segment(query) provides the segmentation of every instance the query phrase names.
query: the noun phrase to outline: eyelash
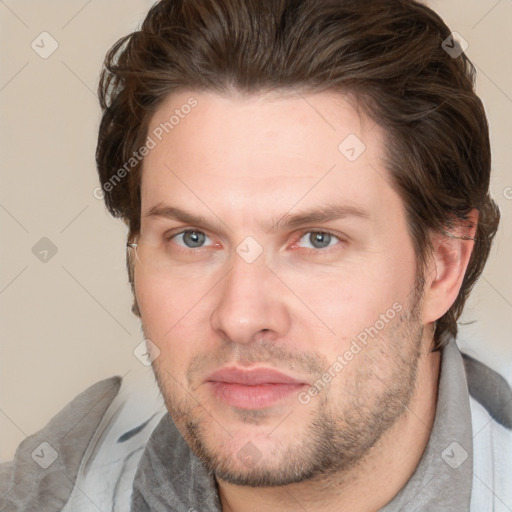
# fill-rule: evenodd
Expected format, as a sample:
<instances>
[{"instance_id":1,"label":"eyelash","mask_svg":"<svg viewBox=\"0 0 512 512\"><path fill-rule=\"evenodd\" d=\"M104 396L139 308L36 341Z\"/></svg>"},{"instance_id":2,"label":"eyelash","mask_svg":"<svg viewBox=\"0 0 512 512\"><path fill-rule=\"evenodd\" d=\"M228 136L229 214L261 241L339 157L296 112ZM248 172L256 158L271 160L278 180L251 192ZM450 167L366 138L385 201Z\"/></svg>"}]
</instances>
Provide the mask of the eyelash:
<instances>
[{"instance_id":1,"label":"eyelash","mask_svg":"<svg viewBox=\"0 0 512 512\"><path fill-rule=\"evenodd\" d=\"M301 232L292 246L295 246L307 233L319 233L329 235L338 240L338 242L342 244L346 242L343 238L328 230L319 230L309 229ZM166 242L169 242L173 239L189 232L197 232L202 233L208 236L207 233L201 230L192 228L187 228L179 232L168 235L165 238ZM339 244L334 244L334 245L326 247L322 249L318 249L302 248L303 251L310 255L317 255L321 253L329 253ZM189 248L176 244L179 250L190 253L191 252L200 253L207 249L207 247Z\"/></svg>"}]
</instances>

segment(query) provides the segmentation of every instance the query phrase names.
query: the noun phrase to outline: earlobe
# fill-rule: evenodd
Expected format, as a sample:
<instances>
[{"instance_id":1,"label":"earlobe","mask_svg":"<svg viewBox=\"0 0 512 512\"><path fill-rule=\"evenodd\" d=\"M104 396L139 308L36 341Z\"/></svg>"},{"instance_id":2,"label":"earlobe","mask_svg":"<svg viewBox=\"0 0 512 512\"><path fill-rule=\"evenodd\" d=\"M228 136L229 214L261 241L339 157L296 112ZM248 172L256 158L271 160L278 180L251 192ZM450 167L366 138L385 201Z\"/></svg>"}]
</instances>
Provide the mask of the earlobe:
<instances>
[{"instance_id":1,"label":"earlobe","mask_svg":"<svg viewBox=\"0 0 512 512\"><path fill-rule=\"evenodd\" d=\"M450 235L435 234L432 239L433 249L428 273L425 279L425 297L423 311L423 320L425 325L436 321L446 313L455 301L461 287L474 245L474 241L478 219L478 210L474 209L469 212L466 220L458 220L450 231Z\"/></svg>"}]
</instances>

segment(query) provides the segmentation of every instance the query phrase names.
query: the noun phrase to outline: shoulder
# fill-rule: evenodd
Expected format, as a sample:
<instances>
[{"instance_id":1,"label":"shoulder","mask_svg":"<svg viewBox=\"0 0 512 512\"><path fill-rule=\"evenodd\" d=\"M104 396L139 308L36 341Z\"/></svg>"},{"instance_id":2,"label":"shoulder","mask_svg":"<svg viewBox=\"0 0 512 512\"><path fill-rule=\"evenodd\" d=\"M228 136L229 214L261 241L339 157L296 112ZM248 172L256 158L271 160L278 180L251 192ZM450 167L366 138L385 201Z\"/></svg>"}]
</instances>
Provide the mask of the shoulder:
<instances>
[{"instance_id":1,"label":"shoulder","mask_svg":"<svg viewBox=\"0 0 512 512\"><path fill-rule=\"evenodd\" d=\"M28 437L19 445L13 461L0 466L0 502L2 510L26 510L35 508L42 492L54 506L61 504L69 493L70 484L76 476L81 459L94 433L107 410L119 392L122 380L120 377L113 377L94 384L77 396L68 404L40 431Z\"/></svg>"},{"instance_id":2,"label":"shoulder","mask_svg":"<svg viewBox=\"0 0 512 512\"><path fill-rule=\"evenodd\" d=\"M474 398L470 397L472 416L473 450L473 476L471 506L470 512L480 512L484 510L505 511L512 510L512 466L512 430L506 428L495 420L483 406Z\"/></svg>"},{"instance_id":3,"label":"shoulder","mask_svg":"<svg viewBox=\"0 0 512 512\"><path fill-rule=\"evenodd\" d=\"M505 378L481 362L463 353L464 363L470 396L470 403L472 418L473 452L473 478L471 504L471 512L480 512L484 510L490 510L503 511L512 509L512 446L512 388Z\"/></svg>"},{"instance_id":4,"label":"shoulder","mask_svg":"<svg viewBox=\"0 0 512 512\"><path fill-rule=\"evenodd\" d=\"M469 394L483 407L484 407L493 419L495 421L507 429L512 431L512 390L510 385L504 377L480 361L464 353L462 355L467 379Z\"/></svg>"},{"instance_id":5,"label":"shoulder","mask_svg":"<svg viewBox=\"0 0 512 512\"><path fill-rule=\"evenodd\" d=\"M41 512L58 510L78 512L98 511L94 503L101 504L102 510L113 510L112 506L116 493L125 499L129 497L130 483L144 446L152 430L166 411L152 374L141 375L131 371L125 378L113 377L96 383L77 396L65 407L40 431L26 438L17 449L14 461L0 465L0 510L22 511L36 509Z\"/></svg>"}]
</instances>

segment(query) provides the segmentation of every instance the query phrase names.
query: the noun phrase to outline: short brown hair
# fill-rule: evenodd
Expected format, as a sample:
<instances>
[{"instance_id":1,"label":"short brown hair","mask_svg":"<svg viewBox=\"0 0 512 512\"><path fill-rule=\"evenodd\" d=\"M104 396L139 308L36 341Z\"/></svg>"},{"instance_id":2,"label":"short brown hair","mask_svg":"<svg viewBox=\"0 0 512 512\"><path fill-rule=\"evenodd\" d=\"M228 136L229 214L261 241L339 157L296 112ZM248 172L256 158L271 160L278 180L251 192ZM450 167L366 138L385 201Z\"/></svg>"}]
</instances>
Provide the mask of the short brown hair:
<instances>
[{"instance_id":1,"label":"short brown hair","mask_svg":"<svg viewBox=\"0 0 512 512\"><path fill-rule=\"evenodd\" d=\"M234 89L248 94L282 89L315 92L333 90L353 94L367 114L383 128L388 139L387 164L394 186L404 201L419 268L423 269L431 247L431 233L449 233L456 220L466 221L470 209L478 208L479 218L473 253L458 297L450 309L437 323L434 337L436 350L457 334L457 322L470 291L483 270L499 221L499 210L489 195L491 157L488 126L483 106L474 89L474 67L464 53L454 59L441 45L450 35L450 30L435 12L418 2L406 0L161 0L151 8L140 29L120 39L107 54L99 83L99 96L103 115L99 131L96 159L107 207L114 216L122 217L129 226L129 238L135 237L140 228L140 195L141 163L113 187L104 187L145 142L150 118L169 94L180 89L209 90L226 93Z\"/></svg>"}]
</instances>

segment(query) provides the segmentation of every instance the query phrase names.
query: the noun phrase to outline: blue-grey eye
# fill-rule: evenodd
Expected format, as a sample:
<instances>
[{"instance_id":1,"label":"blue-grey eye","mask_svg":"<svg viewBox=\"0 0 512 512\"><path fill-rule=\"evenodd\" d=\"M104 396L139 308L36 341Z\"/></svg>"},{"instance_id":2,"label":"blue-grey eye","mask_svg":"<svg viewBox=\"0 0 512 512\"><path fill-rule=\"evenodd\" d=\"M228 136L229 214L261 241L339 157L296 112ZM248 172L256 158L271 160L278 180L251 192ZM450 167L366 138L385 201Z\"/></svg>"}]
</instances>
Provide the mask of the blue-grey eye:
<instances>
[{"instance_id":1,"label":"blue-grey eye","mask_svg":"<svg viewBox=\"0 0 512 512\"><path fill-rule=\"evenodd\" d=\"M175 236L181 236L184 243L186 247L191 248L196 248L201 247L204 243L207 237L203 232L190 230L189 231L185 231Z\"/></svg>"},{"instance_id":2,"label":"blue-grey eye","mask_svg":"<svg viewBox=\"0 0 512 512\"><path fill-rule=\"evenodd\" d=\"M311 246L308 248L319 249L323 249L333 244L330 242L335 242L337 238L329 233L316 231L312 231L305 234L301 238L301 242L307 236L307 241Z\"/></svg>"}]
</instances>

